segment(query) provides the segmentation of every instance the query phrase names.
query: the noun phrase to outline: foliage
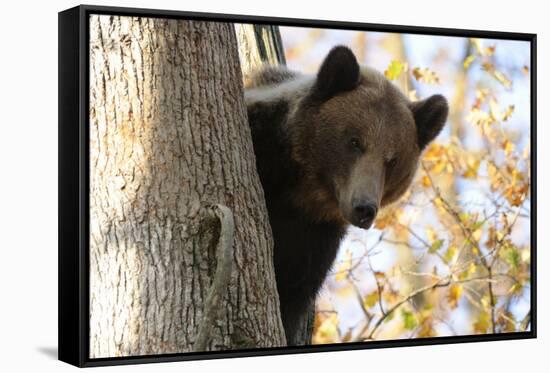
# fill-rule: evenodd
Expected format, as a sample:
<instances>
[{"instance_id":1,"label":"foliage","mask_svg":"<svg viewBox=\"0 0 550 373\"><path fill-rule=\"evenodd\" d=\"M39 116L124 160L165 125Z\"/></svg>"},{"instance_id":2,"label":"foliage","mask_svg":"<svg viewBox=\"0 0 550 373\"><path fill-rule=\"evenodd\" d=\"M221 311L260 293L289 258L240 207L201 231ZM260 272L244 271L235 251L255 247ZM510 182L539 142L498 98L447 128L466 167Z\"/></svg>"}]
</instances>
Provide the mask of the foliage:
<instances>
[{"instance_id":1,"label":"foliage","mask_svg":"<svg viewBox=\"0 0 550 373\"><path fill-rule=\"evenodd\" d=\"M464 39L464 57L455 62L452 72L439 73L442 62L435 59L436 67L418 66L407 60L404 54L388 61L384 74L402 88L410 98L417 99L426 86L446 84L454 89L449 96L451 112L445 133L427 148L423 154L416 180L406 196L397 203L385 209L367 234L352 230L342 245L340 255L317 303L313 343L326 343L463 334L514 332L528 329L530 320L529 300L530 292L530 154L529 141L529 124L523 119L520 124L510 125L521 102L513 102L520 96L514 92L515 81L511 78L528 80L529 67L525 65L500 68L499 46L479 39Z\"/></svg>"}]
</instances>

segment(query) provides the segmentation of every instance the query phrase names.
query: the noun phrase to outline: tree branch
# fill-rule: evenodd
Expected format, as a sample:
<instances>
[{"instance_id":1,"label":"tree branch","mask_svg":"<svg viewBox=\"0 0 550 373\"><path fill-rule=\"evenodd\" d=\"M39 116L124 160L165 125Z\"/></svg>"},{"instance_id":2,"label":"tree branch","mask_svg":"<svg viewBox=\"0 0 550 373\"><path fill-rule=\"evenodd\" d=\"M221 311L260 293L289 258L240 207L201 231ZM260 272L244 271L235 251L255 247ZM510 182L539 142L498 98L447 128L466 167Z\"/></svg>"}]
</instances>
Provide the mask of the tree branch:
<instances>
[{"instance_id":1,"label":"tree branch","mask_svg":"<svg viewBox=\"0 0 550 373\"><path fill-rule=\"evenodd\" d=\"M393 306L379 319L377 321L368 336L365 340L372 340L375 333L384 320L402 305L418 295L424 292L435 289L441 287L445 287L451 285L451 279L448 277L441 279L433 284L418 289L407 296Z\"/></svg>"}]
</instances>

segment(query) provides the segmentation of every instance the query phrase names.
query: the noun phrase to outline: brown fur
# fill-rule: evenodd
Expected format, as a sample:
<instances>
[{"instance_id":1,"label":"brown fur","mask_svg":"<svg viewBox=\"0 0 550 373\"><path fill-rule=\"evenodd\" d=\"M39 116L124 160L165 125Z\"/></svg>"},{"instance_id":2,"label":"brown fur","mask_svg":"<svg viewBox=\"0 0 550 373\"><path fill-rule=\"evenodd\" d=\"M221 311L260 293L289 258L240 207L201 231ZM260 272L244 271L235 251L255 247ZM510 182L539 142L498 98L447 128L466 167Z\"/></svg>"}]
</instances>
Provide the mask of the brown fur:
<instances>
[{"instance_id":1,"label":"brown fur","mask_svg":"<svg viewBox=\"0 0 550 373\"><path fill-rule=\"evenodd\" d=\"M395 201L404 193L410 184L414 175L420 150L416 141L416 129L413 116L406 98L395 86L376 71L368 68L361 68L361 80L356 88L331 98L319 106L308 106L308 102L303 102L299 115L289 124L290 138L293 143L291 155L294 161L300 165L304 172L304 176L292 196L294 203L314 220L341 223L350 223L342 213L342 204L338 200L349 193L350 175L363 172L366 177L381 171L384 175L382 188L379 195L372 197L381 207ZM358 159L350 158L342 144L346 144L350 135L358 137L366 149L365 153ZM395 158L396 165L391 172L384 171L385 164ZM364 164L365 157L374 160L370 165ZM350 108L361 108L361 110L350 110ZM334 166L328 171L327 166Z\"/></svg>"},{"instance_id":2,"label":"brown fur","mask_svg":"<svg viewBox=\"0 0 550 373\"><path fill-rule=\"evenodd\" d=\"M333 262L347 226L352 224L369 229L379 207L395 201L405 193L413 178L421 151L441 130L447 115L447 104L443 97L435 95L426 100L412 103L390 82L380 73L368 68L360 68L352 52L346 47L335 47L323 62L316 77L310 78L284 69L271 67L255 75L255 80L245 94L258 171L264 189L274 240L274 263L282 317L288 344L301 342L295 340L300 323Z\"/></svg>"}]
</instances>

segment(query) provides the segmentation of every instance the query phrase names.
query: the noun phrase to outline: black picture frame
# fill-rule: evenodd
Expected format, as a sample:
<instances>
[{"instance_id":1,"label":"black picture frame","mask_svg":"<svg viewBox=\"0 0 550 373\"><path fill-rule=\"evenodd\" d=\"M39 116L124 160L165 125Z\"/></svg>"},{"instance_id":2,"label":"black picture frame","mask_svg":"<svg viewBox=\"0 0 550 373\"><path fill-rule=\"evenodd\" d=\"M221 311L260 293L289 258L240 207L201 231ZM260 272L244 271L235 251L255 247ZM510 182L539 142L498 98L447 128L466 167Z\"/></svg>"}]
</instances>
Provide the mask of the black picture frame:
<instances>
[{"instance_id":1,"label":"black picture frame","mask_svg":"<svg viewBox=\"0 0 550 373\"><path fill-rule=\"evenodd\" d=\"M58 50L59 62L58 69L59 95L58 100L59 124L59 190L58 303L59 309L58 322L59 360L82 367L240 357L395 347L537 338L536 262L536 216L537 197L536 130L537 88L536 84L537 34L378 24L335 21L204 13L164 10L82 5L60 12L58 16ZM485 38L527 41L531 47L531 169L531 303L532 317L530 331L509 333L426 338L407 340L374 341L366 343L353 343L245 350L239 350L90 359L88 355L89 335L89 270L88 266L89 230L89 170L88 127L89 57L88 53L89 33L88 19L91 14L102 14L197 20L328 28L338 29Z\"/></svg>"}]
</instances>

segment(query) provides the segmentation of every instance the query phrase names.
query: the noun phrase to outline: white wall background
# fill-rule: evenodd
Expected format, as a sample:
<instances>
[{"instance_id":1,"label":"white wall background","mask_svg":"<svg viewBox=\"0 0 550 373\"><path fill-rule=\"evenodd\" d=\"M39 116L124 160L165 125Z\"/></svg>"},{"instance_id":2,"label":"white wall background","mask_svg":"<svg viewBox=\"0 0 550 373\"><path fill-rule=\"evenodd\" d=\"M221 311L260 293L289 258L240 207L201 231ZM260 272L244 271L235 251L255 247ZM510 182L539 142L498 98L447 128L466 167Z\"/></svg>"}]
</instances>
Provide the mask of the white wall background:
<instances>
[{"instance_id":1,"label":"white wall background","mask_svg":"<svg viewBox=\"0 0 550 373\"><path fill-rule=\"evenodd\" d=\"M7 1L2 4L2 17L0 24L0 292L0 370L7 372L34 370L42 372L69 371L71 367L56 360L57 342L57 12L79 4L74 1ZM550 161L549 148L541 145L550 141L549 115L545 108L550 96L548 65L545 61L550 61L550 26L543 2L531 0L515 1L493 0L418 1L392 0L307 2L292 0L196 0L190 1L162 0L98 1L94 4L211 12L412 25L419 25L538 33L538 192L538 289L539 339L533 340L513 341L298 355L119 367L110 369L140 371L232 372L311 371L329 372L348 371L381 372L493 372L542 371L548 368L550 345L550 323L548 317L549 271L548 252L549 238L544 233L550 219L548 196L543 192L549 188L548 165Z\"/></svg>"}]
</instances>

